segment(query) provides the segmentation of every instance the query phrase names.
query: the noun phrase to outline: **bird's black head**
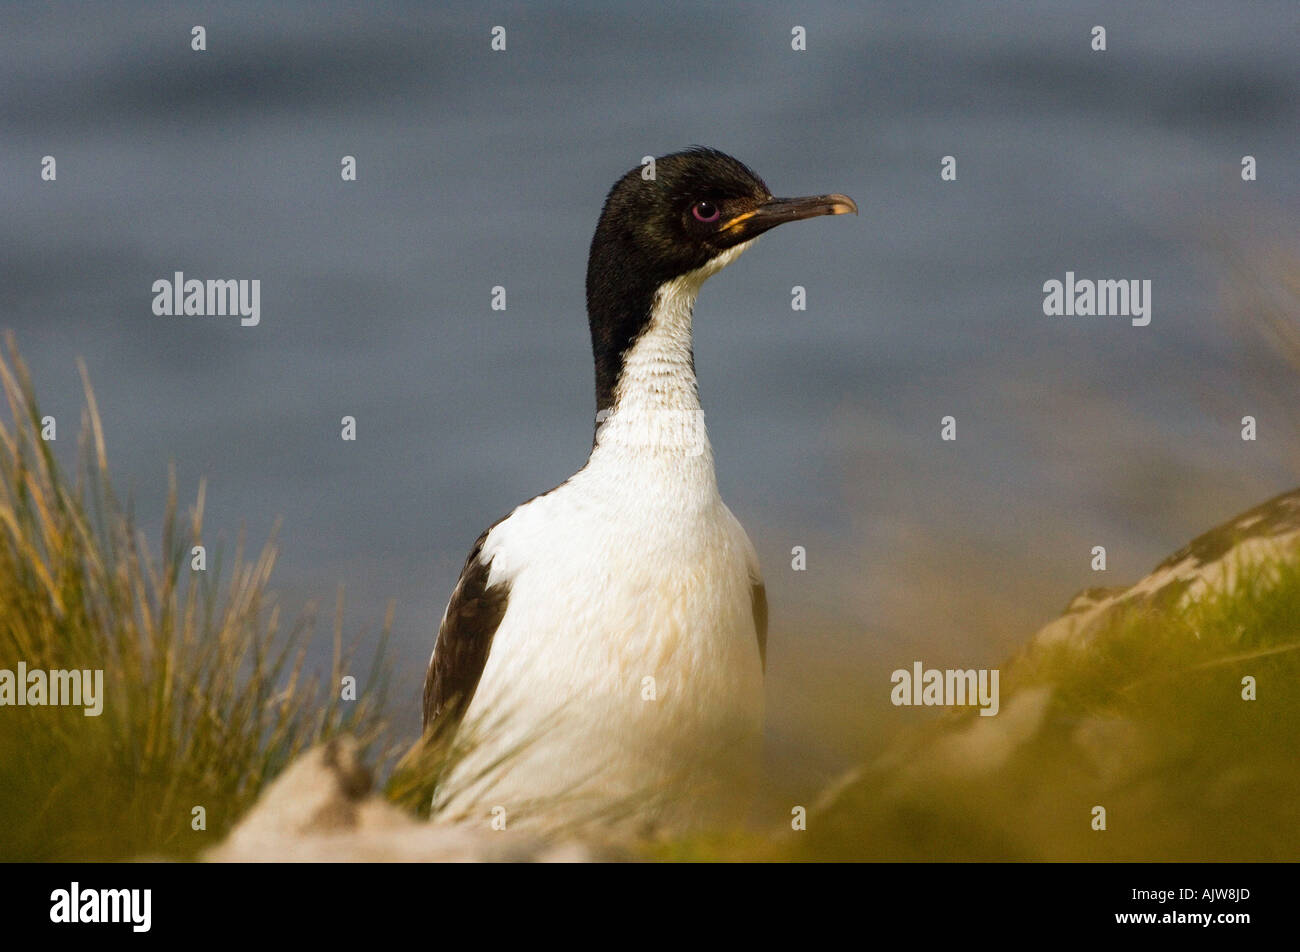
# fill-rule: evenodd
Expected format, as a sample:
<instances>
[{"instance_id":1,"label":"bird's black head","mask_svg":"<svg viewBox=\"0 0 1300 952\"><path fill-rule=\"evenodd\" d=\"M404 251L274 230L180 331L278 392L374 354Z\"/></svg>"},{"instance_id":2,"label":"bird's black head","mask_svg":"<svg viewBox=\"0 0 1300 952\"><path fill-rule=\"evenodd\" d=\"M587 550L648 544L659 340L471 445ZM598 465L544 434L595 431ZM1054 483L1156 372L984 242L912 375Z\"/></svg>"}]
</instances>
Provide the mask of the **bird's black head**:
<instances>
[{"instance_id":1,"label":"bird's black head","mask_svg":"<svg viewBox=\"0 0 1300 952\"><path fill-rule=\"evenodd\" d=\"M598 409L610 407L622 356L648 323L655 292L666 282L693 273L701 280L730 261L741 246L779 224L804 218L858 211L852 200L839 194L790 199L774 198L762 179L736 158L712 149L697 147L655 159L653 169L642 165L626 173L609 192L591 245L587 276L587 302L596 362Z\"/></svg>"}]
</instances>

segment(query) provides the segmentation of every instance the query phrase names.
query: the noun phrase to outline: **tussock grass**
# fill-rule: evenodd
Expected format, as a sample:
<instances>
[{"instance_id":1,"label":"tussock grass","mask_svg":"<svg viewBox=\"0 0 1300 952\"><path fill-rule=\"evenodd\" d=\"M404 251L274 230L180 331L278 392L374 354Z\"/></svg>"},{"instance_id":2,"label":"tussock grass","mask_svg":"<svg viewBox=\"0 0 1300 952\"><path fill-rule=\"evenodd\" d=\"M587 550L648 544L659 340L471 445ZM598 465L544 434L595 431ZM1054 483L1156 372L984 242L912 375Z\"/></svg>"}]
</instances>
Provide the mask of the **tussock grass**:
<instances>
[{"instance_id":1,"label":"tussock grass","mask_svg":"<svg viewBox=\"0 0 1300 952\"><path fill-rule=\"evenodd\" d=\"M0 860L116 860L149 855L188 858L217 843L280 769L305 747L345 731L373 743L384 733L382 710L387 679L382 649L387 620L367 679L358 678L357 701L341 701L338 686L343 673L358 674L343 646L342 595L335 615L333 664L328 681L304 675L305 652L314 624L310 609L287 626L267 586L277 553L272 541L248 556L241 533L223 582L222 554L203 533L203 486L189 512L181 516L173 472L158 550L153 549L111 487L102 424L83 366L86 404L75 475L61 472L42 430L32 382L10 335L0 374L10 419L0 418L0 668L104 670L103 714L87 717L81 707L0 706ZM190 547L201 542L208 548L208 571L191 571ZM206 810L206 831L192 829L193 807Z\"/></svg>"}]
</instances>

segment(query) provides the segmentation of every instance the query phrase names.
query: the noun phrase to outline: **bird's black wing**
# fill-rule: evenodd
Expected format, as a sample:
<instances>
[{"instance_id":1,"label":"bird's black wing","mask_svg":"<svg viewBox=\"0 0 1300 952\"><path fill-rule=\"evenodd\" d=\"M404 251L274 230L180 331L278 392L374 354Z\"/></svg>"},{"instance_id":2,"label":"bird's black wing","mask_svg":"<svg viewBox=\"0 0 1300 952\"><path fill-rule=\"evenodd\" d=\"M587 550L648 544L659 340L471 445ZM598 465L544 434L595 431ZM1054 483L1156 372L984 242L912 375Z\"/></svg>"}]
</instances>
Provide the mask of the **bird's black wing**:
<instances>
[{"instance_id":1,"label":"bird's black wing","mask_svg":"<svg viewBox=\"0 0 1300 952\"><path fill-rule=\"evenodd\" d=\"M478 538L466 562L448 605L438 633L432 658L425 677L423 700L423 726L426 733L436 723L439 731L452 730L459 725L474 695L486 663L492 640L505 614L509 588L507 584L488 585L490 562L482 559L482 548L491 528Z\"/></svg>"},{"instance_id":2,"label":"bird's black wing","mask_svg":"<svg viewBox=\"0 0 1300 952\"><path fill-rule=\"evenodd\" d=\"M762 581L752 578L751 597L753 615L756 629L761 662L765 673L766 650L768 623L768 608L765 587Z\"/></svg>"}]
</instances>

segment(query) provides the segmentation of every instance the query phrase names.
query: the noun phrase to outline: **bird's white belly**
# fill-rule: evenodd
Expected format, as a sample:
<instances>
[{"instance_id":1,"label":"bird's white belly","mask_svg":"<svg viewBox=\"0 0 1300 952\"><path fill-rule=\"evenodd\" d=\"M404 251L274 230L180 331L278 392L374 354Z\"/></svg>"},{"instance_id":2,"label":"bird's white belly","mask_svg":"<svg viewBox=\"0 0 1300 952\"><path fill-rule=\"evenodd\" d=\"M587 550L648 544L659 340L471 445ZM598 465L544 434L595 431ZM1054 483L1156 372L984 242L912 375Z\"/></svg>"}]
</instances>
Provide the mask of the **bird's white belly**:
<instances>
[{"instance_id":1,"label":"bird's white belly","mask_svg":"<svg viewBox=\"0 0 1300 952\"><path fill-rule=\"evenodd\" d=\"M762 670L752 605L754 552L743 530L715 493L693 505L668 511L634 492L600 495L580 474L571 483L516 510L487 537L483 555L493 555L490 581L510 584L507 607L465 722L476 747L445 784L445 802L454 814L486 816L497 806L514 818L544 818L620 809L675 825L685 818L715 819L732 808L728 795L746 787L757 768L763 709ZM487 777L475 777L502 756L506 760Z\"/></svg>"}]
</instances>

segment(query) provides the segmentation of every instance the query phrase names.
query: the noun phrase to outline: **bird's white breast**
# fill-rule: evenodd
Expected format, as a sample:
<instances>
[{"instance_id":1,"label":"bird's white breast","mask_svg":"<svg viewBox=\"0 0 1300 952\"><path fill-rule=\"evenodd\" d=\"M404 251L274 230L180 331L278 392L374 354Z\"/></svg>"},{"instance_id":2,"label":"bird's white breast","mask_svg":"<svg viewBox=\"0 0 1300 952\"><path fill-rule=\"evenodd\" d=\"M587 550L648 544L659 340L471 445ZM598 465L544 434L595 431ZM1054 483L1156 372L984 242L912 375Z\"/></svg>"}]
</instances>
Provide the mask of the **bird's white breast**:
<instances>
[{"instance_id":1,"label":"bird's white breast","mask_svg":"<svg viewBox=\"0 0 1300 952\"><path fill-rule=\"evenodd\" d=\"M508 604L465 721L478 747L453 775L445 804L455 813L484 813L499 805L515 816L600 809L619 802L663 816L726 813L726 793L743 785L756 766L763 708L762 672L752 599L759 568L752 544L717 492L712 455L699 411L690 351L690 312L698 282L662 290L649 329L628 354L614 410L602 424L588 465L562 486L518 508L487 535L481 557L490 561L489 584L509 585ZM475 775L509 752L501 768L476 781Z\"/></svg>"}]
</instances>

